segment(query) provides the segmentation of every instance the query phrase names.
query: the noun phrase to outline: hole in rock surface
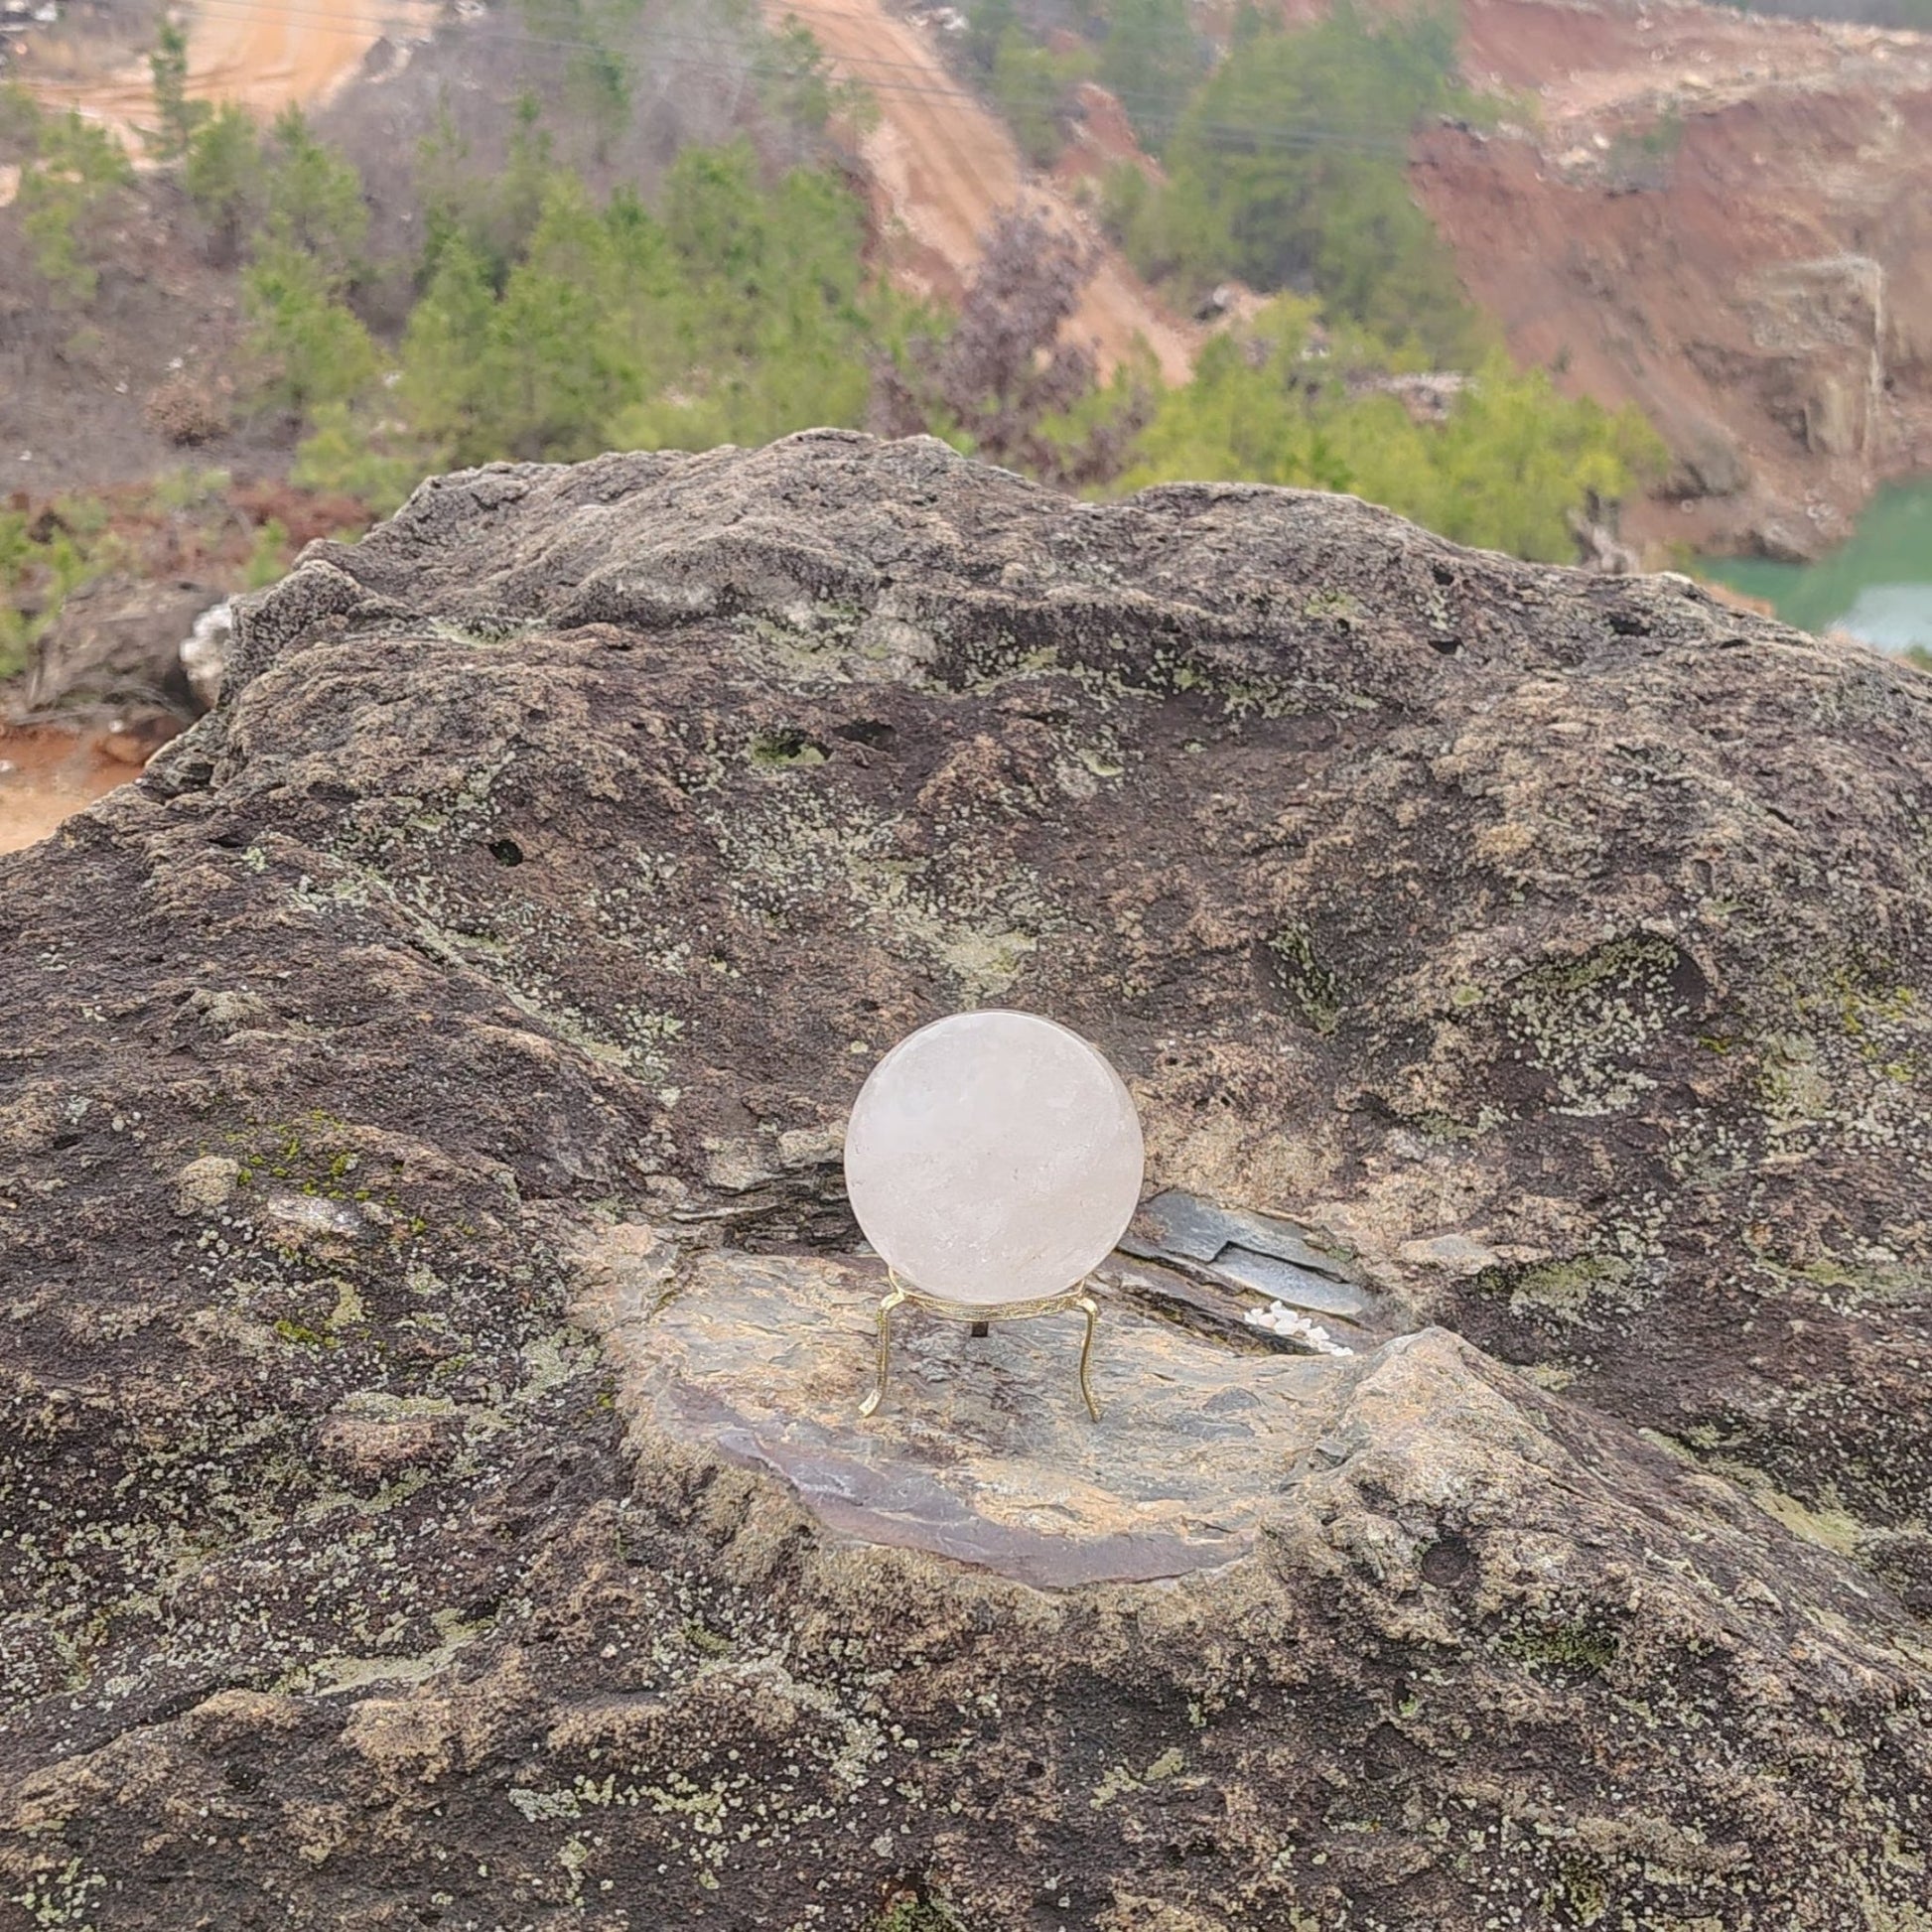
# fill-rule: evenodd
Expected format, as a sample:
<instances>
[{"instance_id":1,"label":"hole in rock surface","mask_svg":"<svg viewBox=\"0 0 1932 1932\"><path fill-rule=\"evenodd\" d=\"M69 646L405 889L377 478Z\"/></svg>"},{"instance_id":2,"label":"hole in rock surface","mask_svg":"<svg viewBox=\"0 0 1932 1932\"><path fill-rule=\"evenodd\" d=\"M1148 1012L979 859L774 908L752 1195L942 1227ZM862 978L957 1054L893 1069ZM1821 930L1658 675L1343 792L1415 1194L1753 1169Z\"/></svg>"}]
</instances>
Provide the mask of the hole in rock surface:
<instances>
[{"instance_id":1,"label":"hole in rock surface","mask_svg":"<svg viewBox=\"0 0 1932 1932\"><path fill-rule=\"evenodd\" d=\"M756 734L750 743L749 754L754 764L772 766L823 763L829 755L826 747L797 727L785 726Z\"/></svg>"}]
</instances>

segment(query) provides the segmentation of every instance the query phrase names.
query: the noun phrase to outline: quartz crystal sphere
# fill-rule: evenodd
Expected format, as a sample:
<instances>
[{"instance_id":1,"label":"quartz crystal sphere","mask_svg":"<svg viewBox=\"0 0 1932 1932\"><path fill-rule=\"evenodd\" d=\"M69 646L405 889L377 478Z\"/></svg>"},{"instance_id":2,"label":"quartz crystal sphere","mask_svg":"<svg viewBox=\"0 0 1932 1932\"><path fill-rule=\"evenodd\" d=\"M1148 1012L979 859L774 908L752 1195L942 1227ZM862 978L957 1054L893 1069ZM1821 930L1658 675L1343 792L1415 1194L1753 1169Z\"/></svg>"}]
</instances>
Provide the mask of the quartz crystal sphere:
<instances>
[{"instance_id":1,"label":"quartz crystal sphere","mask_svg":"<svg viewBox=\"0 0 1932 1932\"><path fill-rule=\"evenodd\" d=\"M855 1103L845 1143L845 1170L852 1208L868 1239L907 1287L953 1303L990 1307L1058 1295L1074 1287L1112 1250L1135 1211L1143 1178L1143 1140L1133 1099L1112 1066L1091 1044L1055 1023L1017 1011L987 1010L952 1015L908 1035L876 1065Z\"/></svg>"}]
</instances>

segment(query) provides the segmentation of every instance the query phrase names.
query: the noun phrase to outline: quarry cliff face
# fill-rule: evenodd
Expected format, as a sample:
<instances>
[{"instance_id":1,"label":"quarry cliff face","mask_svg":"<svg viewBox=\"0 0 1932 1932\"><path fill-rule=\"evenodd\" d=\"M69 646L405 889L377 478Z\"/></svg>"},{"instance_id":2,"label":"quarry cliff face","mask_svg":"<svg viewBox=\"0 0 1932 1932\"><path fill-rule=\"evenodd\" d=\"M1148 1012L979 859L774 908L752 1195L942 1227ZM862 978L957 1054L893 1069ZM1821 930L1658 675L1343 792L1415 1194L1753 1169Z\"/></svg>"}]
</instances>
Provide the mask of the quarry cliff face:
<instances>
[{"instance_id":1,"label":"quarry cliff face","mask_svg":"<svg viewBox=\"0 0 1932 1932\"><path fill-rule=\"evenodd\" d=\"M0 1360L9 1425L0 1451L0 1891L48 1924L865 1927L1900 1926L1920 1908L1932 1782L1932 1421L1922 1396L1932 1337L1932 679L1718 607L1681 577L1606 581L1461 551L1350 498L1215 484L1078 504L941 447L819 432L749 454L627 456L436 479L358 547L320 544L243 614L222 704L126 787L0 868ZM1086 1434L1032 1342L925 1342L891 1413L861 1426L877 1266L858 1255L836 1173L842 1116L884 1047L941 1011L993 1001L1048 1013L1104 1048L1140 1103L1153 1185L1292 1217L1384 1311L1348 1358L1311 1360L1165 1318L1122 1284L1103 1298L1100 1426ZM1225 1512L1198 1496L1161 1520L1186 1565L1121 1543L1159 1440L1212 1418ZM973 1562L880 1521L1024 1461L1040 1489ZM905 1479L861 1519L807 1469L890 1467Z\"/></svg>"},{"instance_id":2,"label":"quarry cliff face","mask_svg":"<svg viewBox=\"0 0 1932 1932\"><path fill-rule=\"evenodd\" d=\"M1510 115L1498 131L1439 128L1420 138L1412 182L1453 251L1471 296L1498 321L1518 357L1562 369L1567 386L1610 404L1635 402L1665 437L1677 462L1664 499L1631 508L1625 533L1650 543L1812 557L1846 536L1859 508L1880 481L1932 470L1932 38L1846 23L1764 18L1725 7L1551 4L1549 0L1467 0L1464 67L1473 79L1534 103L1534 124Z\"/></svg>"}]
</instances>

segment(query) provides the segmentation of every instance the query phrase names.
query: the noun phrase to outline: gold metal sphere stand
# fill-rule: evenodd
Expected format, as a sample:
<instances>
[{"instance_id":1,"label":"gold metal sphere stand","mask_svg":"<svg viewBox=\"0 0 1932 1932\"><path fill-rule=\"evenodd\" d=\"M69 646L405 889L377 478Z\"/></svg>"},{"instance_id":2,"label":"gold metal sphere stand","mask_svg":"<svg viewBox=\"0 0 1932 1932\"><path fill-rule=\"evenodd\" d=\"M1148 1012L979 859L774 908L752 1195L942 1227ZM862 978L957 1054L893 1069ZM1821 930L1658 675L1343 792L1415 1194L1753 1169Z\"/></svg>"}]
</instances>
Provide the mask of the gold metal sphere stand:
<instances>
[{"instance_id":1,"label":"gold metal sphere stand","mask_svg":"<svg viewBox=\"0 0 1932 1932\"><path fill-rule=\"evenodd\" d=\"M907 1286L889 1268L890 1293L881 1301L877 1312L878 1329L876 1385L861 1405L861 1417L870 1417L878 1410L886 1394L891 1358L891 1319L893 1311L903 1303L948 1319L967 1321L974 1335L985 1335L992 1321L1032 1317L1076 1311L1085 1315L1085 1326L1078 1366L1079 1387L1091 1419L1097 1422L1101 1414L1090 1387L1089 1368L1099 1309L1083 1282L1058 1295L1000 1304L960 1304Z\"/></svg>"}]
</instances>

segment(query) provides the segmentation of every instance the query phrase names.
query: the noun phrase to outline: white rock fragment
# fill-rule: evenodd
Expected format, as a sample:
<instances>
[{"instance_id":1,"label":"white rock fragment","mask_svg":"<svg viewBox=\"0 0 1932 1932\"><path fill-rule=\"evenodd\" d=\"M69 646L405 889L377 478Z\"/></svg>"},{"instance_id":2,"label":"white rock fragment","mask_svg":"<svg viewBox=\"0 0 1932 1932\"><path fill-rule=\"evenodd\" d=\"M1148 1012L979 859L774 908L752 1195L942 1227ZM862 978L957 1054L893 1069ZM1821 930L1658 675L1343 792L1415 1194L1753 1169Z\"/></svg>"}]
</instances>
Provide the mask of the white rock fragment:
<instances>
[{"instance_id":1,"label":"white rock fragment","mask_svg":"<svg viewBox=\"0 0 1932 1932\"><path fill-rule=\"evenodd\" d=\"M1245 1318L1248 1323L1303 1342L1318 1352L1336 1356L1353 1356L1352 1348L1333 1339L1322 1325L1304 1314L1291 1309L1277 1298L1265 1309L1248 1310Z\"/></svg>"},{"instance_id":2,"label":"white rock fragment","mask_svg":"<svg viewBox=\"0 0 1932 1932\"><path fill-rule=\"evenodd\" d=\"M319 1196L279 1193L270 1197L265 1208L267 1217L288 1227L320 1235L334 1234L350 1235L362 1232L364 1225L361 1215L349 1205Z\"/></svg>"},{"instance_id":3,"label":"white rock fragment","mask_svg":"<svg viewBox=\"0 0 1932 1932\"><path fill-rule=\"evenodd\" d=\"M190 633L179 646L179 658L190 684L201 702L211 710L218 700L232 638L232 614L230 604L226 600L202 613L196 620Z\"/></svg>"}]
</instances>

